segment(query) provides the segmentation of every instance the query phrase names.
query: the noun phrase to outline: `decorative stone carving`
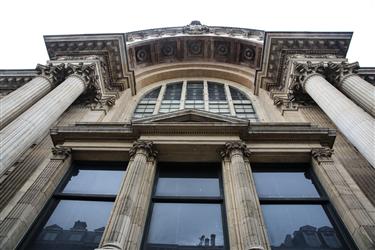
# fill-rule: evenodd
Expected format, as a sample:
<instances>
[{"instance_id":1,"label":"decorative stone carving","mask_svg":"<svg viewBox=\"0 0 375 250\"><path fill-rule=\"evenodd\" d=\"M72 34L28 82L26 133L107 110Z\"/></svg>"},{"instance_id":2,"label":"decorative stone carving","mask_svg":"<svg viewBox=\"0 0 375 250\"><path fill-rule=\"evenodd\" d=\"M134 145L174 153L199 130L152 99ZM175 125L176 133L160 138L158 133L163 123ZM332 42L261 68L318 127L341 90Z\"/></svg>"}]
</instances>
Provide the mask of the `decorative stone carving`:
<instances>
[{"instance_id":1,"label":"decorative stone carving","mask_svg":"<svg viewBox=\"0 0 375 250\"><path fill-rule=\"evenodd\" d=\"M152 141L145 141L139 140L135 142L134 141L133 147L129 150L129 154L131 158L132 157L139 151L137 150L143 150L143 152L145 152L148 158L149 157L156 158L158 154L158 151L156 150L155 149Z\"/></svg>"},{"instance_id":2,"label":"decorative stone carving","mask_svg":"<svg viewBox=\"0 0 375 250\"><path fill-rule=\"evenodd\" d=\"M190 40L188 41L187 42L188 50L188 54L194 56L203 55L203 46L204 42L200 40Z\"/></svg>"},{"instance_id":3,"label":"decorative stone carving","mask_svg":"<svg viewBox=\"0 0 375 250\"><path fill-rule=\"evenodd\" d=\"M144 46L136 48L136 57L137 63L146 63L150 61L150 50L149 46Z\"/></svg>"},{"instance_id":4,"label":"decorative stone carving","mask_svg":"<svg viewBox=\"0 0 375 250\"><path fill-rule=\"evenodd\" d=\"M328 62L328 66L327 67L329 71L328 72L327 77L328 81L336 85L338 85L342 82L344 78L350 75L355 74L357 73L359 68L359 64L358 62L350 63L344 62L340 63L336 63Z\"/></svg>"},{"instance_id":5,"label":"decorative stone carving","mask_svg":"<svg viewBox=\"0 0 375 250\"><path fill-rule=\"evenodd\" d=\"M64 159L70 156L72 151L70 147L68 147L57 145L59 146L56 146L51 149L53 156L54 159L58 158L59 159Z\"/></svg>"},{"instance_id":6,"label":"decorative stone carving","mask_svg":"<svg viewBox=\"0 0 375 250\"><path fill-rule=\"evenodd\" d=\"M172 57L176 55L176 51L177 47L176 42L165 42L167 43L163 43L161 49L161 54L165 57Z\"/></svg>"},{"instance_id":7,"label":"decorative stone carving","mask_svg":"<svg viewBox=\"0 0 375 250\"><path fill-rule=\"evenodd\" d=\"M323 147L319 148L313 148L311 152L312 157L319 162L319 164L324 161L326 162L328 161L332 161L331 157L334 151L334 150L328 147Z\"/></svg>"},{"instance_id":8,"label":"decorative stone carving","mask_svg":"<svg viewBox=\"0 0 375 250\"><path fill-rule=\"evenodd\" d=\"M250 148L249 150L244 142L234 141L236 142L226 142L223 149L220 152L220 156L223 158L228 157L231 155L232 151L237 150L241 152L245 157L250 157L251 153Z\"/></svg>"},{"instance_id":9,"label":"decorative stone carving","mask_svg":"<svg viewBox=\"0 0 375 250\"><path fill-rule=\"evenodd\" d=\"M325 67L323 62L315 63L310 62L312 61L308 61L305 63L294 63L295 67L294 73L291 76L293 80L292 84L289 87L289 89L295 91L293 92L298 92L303 90L304 84L308 78L312 76L313 75L319 74L323 74L325 70Z\"/></svg>"},{"instance_id":10,"label":"decorative stone carving","mask_svg":"<svg viewBox=\"0 0 375 250\"><path fill-rule=\"evenodd\" d=\"M193 35L209 33L210 30L208 26L206 25L202 25L200 21L194 20L188 25L183 28L183 33L185 33Z\"/></svg>"},{"instance_id":11,"label":"decorative stone carving","mask_svg":"<svg viewBox=\"0 0 375 250\"><path fill-rule=\"evenodd\" d=\"M214 42L215 50L215 54L216 56L225 57L230 55L230 43L228 42L216 41Z\"/></svg>"},{"instance_id":12,"label":"decorative stone carving","mask_svg":"<svg viewBox=\"0 0 375 250\"><path fill-rule=\"evenodd\" d=\"M38 74L47 78L51 81L52 84L58 84L62 82L65 79L66 75L66 70L64 62L58 65L54 65L51 63L47 64L49 65L45 65L39 64L37 65L36 70Z\"/></svg>"},{"instance_id":13,"label":"decorative stone carving","mask_svg":"<svg viewBox=\"0 0 375 250\"><path fill-rule=\"evenodd\" d=\"M78 64L70 64L70 62L67 66L67 73L70 75L74 74L79 76L84 80L87 85L92 85L96 86L96 82L98 78L95 71L95 64L85 64L82 62L77 65Z\"/></svg>"}]
</instances>

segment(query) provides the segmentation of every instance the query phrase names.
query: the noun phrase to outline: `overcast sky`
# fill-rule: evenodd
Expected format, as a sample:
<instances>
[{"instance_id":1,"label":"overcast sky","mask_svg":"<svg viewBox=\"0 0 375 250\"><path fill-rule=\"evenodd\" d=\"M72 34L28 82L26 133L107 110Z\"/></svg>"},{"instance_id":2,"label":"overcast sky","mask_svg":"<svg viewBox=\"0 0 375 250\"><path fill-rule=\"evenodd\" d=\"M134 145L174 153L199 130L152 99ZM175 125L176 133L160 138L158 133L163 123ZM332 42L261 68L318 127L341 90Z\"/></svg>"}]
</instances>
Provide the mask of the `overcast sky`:
<instances>
[{"instance_id":1,"label":"overcast sky","mask_svg":"<svg viewBox=\"0 0 375 250\"><path fill-rule=\"evenodd\" d=\"M1 31L0 48L0 69L26 69L35 68L37 63L45 63L48 58L43 39L43 35L95 33L119 33L152 28L178 26L184 26L192 20L199 20L204 24L211 26L229 26L258 29L269 31L350 31L354 32L348 55L350 62L359 61L361 66L375 66L374 56L375 32L375 0L304 0L258 0L236 1L189 0L187 1L169 0L150 1L138 0L127 1L113 0L68 0L58 1L48 0L2 0L0 4L1 13L0 18Z\"/></svg>"}]
</instances>

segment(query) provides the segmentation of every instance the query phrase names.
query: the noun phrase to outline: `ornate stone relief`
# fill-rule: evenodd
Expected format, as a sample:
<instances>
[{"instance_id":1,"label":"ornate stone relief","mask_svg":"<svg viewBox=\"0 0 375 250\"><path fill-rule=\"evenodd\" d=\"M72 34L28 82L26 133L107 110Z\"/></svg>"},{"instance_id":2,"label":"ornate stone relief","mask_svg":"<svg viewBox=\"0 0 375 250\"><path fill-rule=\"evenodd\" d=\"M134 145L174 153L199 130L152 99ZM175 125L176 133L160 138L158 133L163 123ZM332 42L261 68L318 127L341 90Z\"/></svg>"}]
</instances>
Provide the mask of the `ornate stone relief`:
<instances>
[{"instance_id":1,"label":"ornate stone relief","mask_svg":"<svg viewBox=\"0 0 375 250\"><path fill-rule=\"evenodd\" d=\"M66 73L65 64L62 63L57 65L53 65L52 63L47 64L49 65L45 65L39 64L37 65L36 70L38 74L39 75L43 76L49 79L53 85L59 84L60 83L65 79L66 75Z\"/></svg>"},{"instance_id":2,"label":"ornate stone relief","mask_svg":"<svg viewBox=\"0 0 375 250\"><path fill-rule=\"evenodd\" d=\"M196 21L192 21L190 24L183 27L183 33L184 33L192 35L202 34L209 33L210 30L208 26L206 25L202 25L200 21L194 20Z\"/></svg>"},{"instance_id":3,"label":"ornate stone relief","mask_svg":"<svg viewBox=\"0 0 375 250\"><path fill-rule=\"evenodd\" d=\"M63 160L70 156L72 151L70 147L60 146L59 145L54 147L51 150L53 155L52 159L58 159Z\"/></svg>"},{"instance_id":4,"label":"ornate stone relief","mask_svg":"<svg viewBox=\"0 0 375 250\"><path fill-rule=\"evenodd\" d=\"M233 141L235 142L226 142L223 149L220 152L220 156L223 158L230 157L232 153L232 152L236 150L241 152L246 158L250 157L251 153L250 148L249 150L244 142L237 141Z\"/></svg>"},{"instance_id":5,"label":"ornate stone relief","mask_svg":"<svg viewBox=\"0 0 375 250\"><path fill-rule=\"evenodd\" d=\"M338 85L342 82L344 78L352 74L356 74L357 73L359 68L359 64L358 62L350 63L345 62L339 63L341 64L337 63L328 62L328 63L327 67L329 71L327 75L327 77L328 81L336 85Z\"/></svg>"},{"instance_id":6,"label":"ornate stone relief","mask_svg":"<svg viewBox=\"0 0 375 250\"><path fill-rule=\"evenodd\" d=\"M136 155L139 150L142 150L143 153L146 153L146 157L151 158L156 158L158 154L158 151L156 150L155 149L152 141L147 141L139 140L135 142L134 142L133 146L129 151L129 156L132 157Z\"/></svg>"},{"instance_id":7,"label":"ornate stone relief","mask_svg":"<svg viewBox=\"0 0 375 250\"><path fill-rule=\"evenodd\" d=\"M316 148L312 149L311 154L313 158L319 162L319 164L323 162L329 162L333 161L331 157L334 151L334 150L328 147L323 147L319 148Z\"/></svg>"}]
</instances>

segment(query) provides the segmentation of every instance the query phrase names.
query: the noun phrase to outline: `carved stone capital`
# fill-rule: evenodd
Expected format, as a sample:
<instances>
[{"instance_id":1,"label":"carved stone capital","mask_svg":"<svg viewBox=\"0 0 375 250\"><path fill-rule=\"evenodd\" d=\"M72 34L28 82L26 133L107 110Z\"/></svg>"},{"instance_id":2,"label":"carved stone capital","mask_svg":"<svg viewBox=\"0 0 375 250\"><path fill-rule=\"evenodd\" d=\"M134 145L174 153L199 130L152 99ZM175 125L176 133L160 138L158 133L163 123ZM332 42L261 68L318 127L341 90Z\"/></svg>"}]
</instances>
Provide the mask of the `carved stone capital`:
<instances>
[{"instance_id":1,"label":"carved stone capital","mask_svg":"<svg viewBox=\"0 0 375 250\"><path fill-rule=\"evenodd\" d=\"M46 78L54 85L61 83L65 78L66 76L66 70L64 62L58 65L54 65L51 63L47 65L38 64L36 68L37 74Z\"/></svg>"},{"instance_id":2,"label":"carved stone capital","mask_svg":"<svg viewBox=\"0 0 375 250\"><path fill-rule=\"evenodd\" d=\"M53 159L58 159L63 160L70 156L71 154L71 149L70 147L60 146L56 146L51 149L53 156L52 160Z\"/></svg>"},{"instance_id":3,"label":"carved stone capital","mask_svg":"<svg viewBox=\"0 0 375 250\"><path fill-rule=\"evenodd\" d=\"M139 140L135 142L134 142L133 146L130 150L129 153L130 157L132 157L136 155L137 153L141 152L145 154L147 158L156 158L158 154L158 151L156 150L155 149L152 141L145 141Z\"/></svg>"},{"instance_id":4,"label":"carved stone capital","mask_svg":"<svg viewBox=\"0 0 375 250\"><path fill-rule=\"evenodd\" d=\"M220 151L220 155L223 159L226 157L230 157L233 152L240 152L246 157L250 157L251 154L250 149L249 150L244 142L234 141L236 142L226 142L223 149Z\"/></svg>"},{"instance_id":5,"label":"carved stone capital","mask_svg":"<svg viewBox=\"0 0 375 250\"><path fill-rule=\"evenodd\" d=\"M327 77L329 81L337 86L340 86L343 80L347 77L358 72L359 67L359 63L357 62L351 63L343 62L339 63L335 63L329 62L327 68L328 66L328 70Z\"/></svg>"},{"instance_id":6,"label":"carved stone capital","mask_svg":"<svg viewBox=\"0 0 375 250\"><path fill-rule=\"evenodd\" d=\"M292 83L290 87L291 90L296 91L303 90L305 82L312 76L315 75L324 74L325 70L325 67L323 62L315 63L310 62L312 61L308 61L305 63L299 63L295 62L293 63L295 67L294 72L291 76L292 78Z\"/></svg>"},{"instance_id":7,"label":"carved stone capital","mask_svg":"<svg viewBox=\"0 0 375 250\"><path fill-rule=\"evenodd\" d=\"M66 67L67 67L67 73L70 75L76 75L83 79L86 85L89 86L91 85L96 86L96 84L98 77L96 74L95 69L95 64L85 64L82 62L78 64L74 64L68 63Z\"/></svg>"},{"instance_id":8,"label":"carved stone capital","mask_svg":"<svg viewBox=\"0 0 375 250\"><path fill-rule=\"evenodd\" d=\"M331 157L334 151L333 149L326 147L322 147L320 148L313 148L311 152L312 157L320 164L322 162L331 162L332 160L332 158Z\"/></svg>"}]
</instances>

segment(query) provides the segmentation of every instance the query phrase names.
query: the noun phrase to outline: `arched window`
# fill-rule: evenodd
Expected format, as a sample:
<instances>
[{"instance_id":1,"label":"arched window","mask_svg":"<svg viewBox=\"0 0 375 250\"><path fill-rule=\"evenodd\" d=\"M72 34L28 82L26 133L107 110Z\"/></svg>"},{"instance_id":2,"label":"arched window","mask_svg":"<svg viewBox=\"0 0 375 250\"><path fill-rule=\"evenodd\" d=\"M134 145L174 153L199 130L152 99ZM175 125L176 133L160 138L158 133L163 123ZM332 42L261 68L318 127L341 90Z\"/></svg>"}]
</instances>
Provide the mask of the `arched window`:
<instances>
[{"instance_id":1,"label":"arched window","mask_svg":"<svg viewBox=\"0 0 375 250\"><path fill-rule=\"evenodd\" d=\"M250 100L247 95L238 89L227 84L210 81L196 80L192 81L188 80L164 84L152 90L142 97L135 110L134 115L135 118L150 116L154 114L173 112L182 109L195 109L204 110L223 115L234 116L252 121L257 121L258 119L256 113Z\"/></svg>"}]
</instances>

